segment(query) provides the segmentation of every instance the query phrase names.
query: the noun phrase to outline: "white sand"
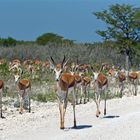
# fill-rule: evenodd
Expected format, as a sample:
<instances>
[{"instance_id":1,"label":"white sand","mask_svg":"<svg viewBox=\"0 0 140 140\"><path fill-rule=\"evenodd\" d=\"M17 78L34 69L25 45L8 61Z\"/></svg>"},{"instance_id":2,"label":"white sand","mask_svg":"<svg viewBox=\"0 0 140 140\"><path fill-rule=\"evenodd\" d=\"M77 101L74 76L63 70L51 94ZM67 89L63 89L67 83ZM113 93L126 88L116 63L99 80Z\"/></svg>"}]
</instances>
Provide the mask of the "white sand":
<instances>
[{"instance_id":1,"label":"white sand","mask_svg":"<svg viewBox=\"0 0 140 140\"><path fill-rule=\"evenodd\" d=\"M96 109L94 101L92 101L86 104L76 106L77 126L79 127L76 129L72 129L73 123L73 116L72 107L69 103L67 109L65 119L65 124L66 130L59 130L59 112L57 103L38 103L36 102L32 103L32 113L25 112L21 116L16 109L12 108L5 111L3 115L7 118L5 119L0 119L0 140L64 140L62 139L69 140L108 140L140 140L140 95L137 96L125 97L121 98L123 99L118 99L108 100L107 105L107 115L104 119L102 114L101 117L97 118L95 116ZM103 100L101 103L101 110L103 113Z\"/></svg>"}]
</instances>

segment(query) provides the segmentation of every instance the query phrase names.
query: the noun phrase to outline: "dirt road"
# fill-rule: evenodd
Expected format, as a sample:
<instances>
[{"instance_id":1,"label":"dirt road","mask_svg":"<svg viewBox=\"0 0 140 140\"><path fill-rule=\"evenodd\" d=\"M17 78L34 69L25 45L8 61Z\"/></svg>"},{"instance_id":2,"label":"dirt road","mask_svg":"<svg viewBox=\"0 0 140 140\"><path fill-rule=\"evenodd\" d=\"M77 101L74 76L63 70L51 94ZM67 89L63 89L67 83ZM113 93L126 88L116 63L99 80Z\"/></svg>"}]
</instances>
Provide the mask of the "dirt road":
<instances>
[{"instance_id":1,"label":"dirt road","mask_svg":"<svg viewBox=\"0 0 140 140\"><path fill-rule=\"evenodd\" d=\"M69 140L95 140L93 139L100 140L140 140L140 95L139 95L135 97L124 97L121 99L116 99L108 100L107 105L107 114L105 117L102 115L98 118L95 117L96 108L94 101L92 101L86 104L76 106L77 125L77 129L72 128L73 122L72 105L68 104L67 110L65 118L65 124L66 130L59 130L59 112L58 108L57 103L38 103L36 102L32 103L32 113L30 114L26 112L22 115L19 114L18 111L13 108L6 110L4 114L6 117L6 119L0 119L0 140L64 140L62 139ZM103 100L101 103L102 112L103 110Z\"/></svg>"}]
</instances>

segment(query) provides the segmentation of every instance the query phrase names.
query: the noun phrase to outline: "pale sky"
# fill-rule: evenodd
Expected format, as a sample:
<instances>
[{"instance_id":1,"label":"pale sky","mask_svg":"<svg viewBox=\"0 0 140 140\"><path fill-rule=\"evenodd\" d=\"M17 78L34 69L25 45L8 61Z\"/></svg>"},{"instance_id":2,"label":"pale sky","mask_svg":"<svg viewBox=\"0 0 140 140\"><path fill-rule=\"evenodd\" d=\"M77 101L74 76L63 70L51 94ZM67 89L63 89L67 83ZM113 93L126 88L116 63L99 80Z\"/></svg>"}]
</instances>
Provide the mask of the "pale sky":
<instances>
[{"instance_id":1,"label":"pale sky","mask_svg":"<svg viewBox=\"0 0 140 140\"><path fill-rule=\"evenodd\" d=\"M93 12L101 11L107 9L110 5L118 3L121 4L130 4L136 7L140 7L140 0L0 0L0 37L4 38L9 36L14 38L18 40L35 40L36 38L44 33L52 32L62 36L65 38L75 40L78 42L92 42L101 41L102 39L101 37L96 34L96 30L101 29L105 29L105 24L94 16L92 13Z\"/></svg>"}]
</instances>

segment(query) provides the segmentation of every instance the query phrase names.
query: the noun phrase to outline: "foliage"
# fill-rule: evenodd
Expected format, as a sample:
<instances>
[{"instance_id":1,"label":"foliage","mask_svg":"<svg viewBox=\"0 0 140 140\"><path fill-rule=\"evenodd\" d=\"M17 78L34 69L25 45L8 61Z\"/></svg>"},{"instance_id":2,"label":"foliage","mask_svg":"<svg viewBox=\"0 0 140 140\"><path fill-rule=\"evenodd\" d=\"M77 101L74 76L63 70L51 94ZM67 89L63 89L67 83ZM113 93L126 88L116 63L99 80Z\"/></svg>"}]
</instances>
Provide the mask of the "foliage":
<instances>
[{"instance_id":1,"label":"foliage","mask_svg":"<svg viewBox=\"0 0 140 140\"><path fill-rule=\"evenodd\" d=\"M40 45L44 45L53 43L54 44L63 44L69 46L73 44L73 41L68 39L63 39L65 38L61 36L53 33L46 33L40 36L36 39L36 43Z\"/></svg>"},{"instance_id":2,"label":"foliage","mask_svg":"<svg viewBox=\"0 0 140 140\"><path fill-rule=\"evenodd\" d=\"M0 38L0 45L3 46L7 47L12 46L16 46L17 41L13 38L11 37L7 37L9 38Z\"/></svg>"},{"instance_id":3,"label":"foliage","mask_svg":"<svg viewBox=\"0 0 140 140\"><path fill-rule=\"evenodd\" d=\"M1 76L0 77L3 79L7 79L9 75L9 68L7 63L3 63L5 64L0 64L0 74Z\"/></svg>"},{"instance_id":4,"label":"foliage","mask_svg":"<svg viewBox=\"0 0 140 140\"><path fill-rule=\"evenodd\" d=\"M52 102L56 100L56 98L55 93L44 93L46 94L40 93L36 93L38 94L33 94L32 99L36 101L45 102L51 101Z\"/></svg>"},{"instance_id":5,"label":"foliage","mask_svg":"<svg viewBox=\"0 0 140 140\"><path fill-rule=\"evenodd\" d=\"M133 44L134 44L139 41L140 41L140 17L138 13L140 12L140 8L134 8L133 6L124 4L122 5L117 4L115 5L111 5L109 8L109 10L105 10L101 12L97 12L93 13L97 18L102 20L103 21L107 24L107 30L104 31L98 30L97 33L106 40L108 40L117 41L121 46L122 47L129 47Z\"/></svg>"},{"instance_id":6,"label":"foliage","mask_svg":"<svg viewBox=\"0 0 140 140\"><path fill-rule=\"evenodd\" d=\"M36 39L37 44L41 45L45 45L51 43L56 43L54 42L59 43L61 43L63 37L56 35L58 34L50 33L46 33L40 36Z\"/></svg>"},{"instance_id":7,"label":"foliage","mask_svg":"<svg viewBox=\"0 0 140 140\"><path fill-rule=\"evenodd\" d=\"M110 47L111 45L112 47L112 43L108 43L108 47L103 43L97 44L99 43L97 43L89 46L87 46L79 44L67 47L60 45L50 45L29 47L30 46L20 46L10 47L6 48L2 47L0 52L0 56L1 58L5 58L10 61L16 58L21 60L22 61L29 59L31 59L33 60L37 58L40 60L45 61L51 56L56 60L56 63L60 63L62 61L64 54L65 54L68 59L69 57L69 59L68 63L75 62L79 61L77 62L80 64L86 63L84 64L91 64L95 67L94 65L96 64L100 66L100 64L105 62L111 64L120 65L124 66L124 54L119 54L116 48ZM139 58L135 58L134 60L135 62L135 59L140 59L140 56Z\"/></svg>"}]
</instances>

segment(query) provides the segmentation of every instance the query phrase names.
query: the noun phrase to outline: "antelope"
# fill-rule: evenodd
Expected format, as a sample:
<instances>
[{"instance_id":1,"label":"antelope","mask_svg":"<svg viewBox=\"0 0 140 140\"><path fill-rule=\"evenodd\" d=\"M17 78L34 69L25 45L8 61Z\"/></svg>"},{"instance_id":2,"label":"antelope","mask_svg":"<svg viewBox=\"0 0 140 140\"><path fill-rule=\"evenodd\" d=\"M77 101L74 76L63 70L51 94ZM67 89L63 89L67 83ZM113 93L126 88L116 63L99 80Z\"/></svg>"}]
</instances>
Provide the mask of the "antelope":
<instances>
[{"instance_id":1,"label":"antelope","mask_svg":"<svg viewBox=\"0 0 140 140\"><path fill-rule=\"evenodd\" d=\"M16 83L19 99L20 103L20 107L19 112L21 114L23 113L23 109L24 107L23 108L24 104L24 98L26 94L26 90L29 89L31 92L31 84L29 80L30 79L23 78L25 79L21 79L21 74L22 74L20 69L16 67L17 71L15 75L14 74L15 81L15 85ZM31 112L31 108L30 103L31 105L30 96L28 92L29 104L29 114Z\"/></svg>"},{"instance_id":2,"label":"antelope","mask_svg":"<svg viewBox=\"0 0 140 140\"><path fill-rule=\"evenodd\" d=\"M82 79L82 84L84 96L84 105L86 102L86 98L88 102L89 100L89 90L90 86L91 78L87 77L89 76L84 76ZM82 96L81 94L80 103L82 102Z\"/></svg>"},{"instance_id":3,"label":"antelope","mask_svg":"<svg viewBox=\"0 0 140 140\"><path fill-rule=\"evenodd\" d=\"M64 73L64 68L66 65L68 61L69 60L65 61L65 55L61 64L56 64L52 57L51 57L50 61L52 66L53 66L54 70L53 68L55 75L55 79L57 83L57 90L56 88L57 97L59 105L60 117L60 129L64 129L65 128L64 125L64 119L67 106L68 98L67 100L68 96L68 94L71 90L73 93L72 103L73 107L74 121L74 129L76 126L76 122L75 107L76 97L75 92L76 84L75 77L69 73Z\"/></svg>"},{"instance_id":4,"label":"antelope","mask_svg":"<svg viewBox=\"0 0 140 140\"><path fill-rule=\"evenodd\" d=\"M81 90L83 90L82 85L82 79L80 75L78 74L71 74L74 76L76 85L76 104L78 104L78 90L80 87L81 93L81 95L83 91Z\"/></svg>"},{"instance_id":5,"label":"antelope","mask_svg":"<svg viewBox=\"0 0 140 140\"><path fill-rule=\"evenodd\" d=\"M12 60L12 62L9 62L9 70L13 68L14 67L20 67L21 65L21 64L20 60L16 59Z\"/></svg>"},{"instance_id":6,"label":"antelope","mask_svg":"<svg viewBox=\"0 0 140 140\"><path fill-rule=\"evenodd\" d=\"M138 79L139 83L140 81L140 71L136 71Z\"/></svg>"},{"instance_id":7,"label":"antelope","mask_svg":"<svg viewBox=\"0 0 140 140\"><path fill-rule=\"evenodd\" d=\"M81 64L76 66L79 71L90 71L88 70L92 67L88 64Z\"/></svg>"},{"instance_id":8,"label":"antelope","mask_svg":"<svg viewBox=\"0 0 140 140\"><path fill-rule=\"evenodd\" d=\"M137 96L137 91L138 77L138 73L134 72L129 72L128 77L129 83L130 84L128 85L133 84L134 88L135 88L134 92L132 91L134 96Z\"/></svg>"},{"instance_id":9,"label":"antelope","mask_svg":"<svg viewBox=\"0 0 140 140\"><path fill-rule=\"evenodd\" d=\"M1 58L0 61L0 65L2 65L6 63L7 61L6 60Z\"/></svg>"},{"instance_id":10,"label":"antelope","mask_svg":"<svg viewBox=\"0 0 140 140\"><path fill-rule=\"evenodd\" d=\"M134 94L135 95L137 95L137 87L138 77L138 73L136 72L131 72L133 71L130 72L123 70L120 71L116 69L117 70L113 69L115 70L110 70L109 72L110 74L118 79L120 90L120 94L121 96L120 97L124 96L123 95L123 93L122 93L124 89L124 83L127 79L128 84L129 88L128 86L130 93L131 91L130 90L131 84L133 84L135 89Z\"/></svg>"},{"instance_id":11,"label":"antelope","mask_svg":"<svg viewBox=\"0 0 140 140\"><path fill-rule=\"evenodd\" d=\"M34 62L32 60L28 59L24 61L23 64L23 68L28 72L32 74L34 71L34 67L33 66Z\"/></svg>"},{"instance_id":12,"label":"antelope","mask_svg":"<svg viewBox=\"0 0 140 140\"><path fill-rule=\"evenodd\" d=\"M127 80L128 84L129 91L132 92L130 91L131 85L132 84L133 84L135 89L133 95L135 95L136 97L137 93L137 88L138 76L139 75L135 72L130 71L132 72L125 71L121 72L122 71L116 71L115 74L116 72L115 77L116 75L119 79L119 83L121 84L119 84L121 87L120 94L121 92L121 98L122 96L122 92L124 88L124 81Z\"/></svg>"},{"instance_id":13,"label":"antelope","mask_svg":"<svg viewBox=\"0 0 140 140\"><path fill-rule=\"evenodd\" d=\"M0 105L1 115L0 113L1 118L3 118L2 111L2 93L4 89L4 84L3 80L0 80Z\"/></svg>"},{"instance_id":14,"label":"antelope","mask_svg":"<svg viewBox=\"0 0 140 140\"><path fill-rule=\"evenodd\" d=\"M81 74L77 73L76 74L77 66L73 63L71 67L70 74L74 76L76 84L76 104L78 104L78 92L79 88L81 92L81 97L83 93L82 80ZM81 103L81 102L80 101L80 103Z\"/></svg>"},{"instance_id":15,"label":"antelope","mask_svg":"<svg viewBox=\"0 0 140 140\"><path fill-rule=\"evenodd\" d=\"M21 65L21 61L19 59L15 59L14 60L13 59L11 63L12 65L16 65L20 66Z\"/></svg>"},{"instance_id":16,"label":"antelope","mask_svg":"<svg viewBox=\"0 0 140 140\"><path fill-rule=\"evenodd\" d=\"M15 71L18 72L16 71L20 72L21 75L23 72L23 71L20 66L15 64L16 65L13 65L9 66L9 71L13 71L13 69L15 73Z\"/></svg>"},{"instance_id":17,"label":"antelope","mask_svg":"<svg viewBox=\"0 0 140 140\"><path fill-rule=\"evenodd\" d=\"M77 100L78 96L77 98L78 94L78 89L79 87L81 91L80 94L80 104L82 103L82 99L84 95L84 105L86 102L86 97L88 102L89 100L89 88L91 79L87 76L84 76L84 73L88 70L86 69L81 69L83 70L80 69L79 68L80 65L76 65L73 63L71 67L71 69L70 73L73 75L74 75L76 82L76 90L77 88L76 96L77 94L76 99L76 104L78 104L78 98ZM88 66L89 69L89 65L85 65L87 64L83 65L84 66ZM81 70L81 71L77 73L77 71L78 71L80 70Z\"/></svg>"},{"instance_id":18,"label":"antelope","mask_svg":"<svg viewBox=\"0 0 140 140\"><path fill-rule=\"evenodd\" d=\"M15 83L17 84L17 88L20 101L20 108L19 113L22 114L23 112L24 98L26 94L26 90L29 89L30 89L31 92L31 84L29 80L27 79L20 79L20 77L21 77L19 73L17 72L15 76ZM31 105L30 107L31 102L29 93L28 92L29 102L29 114L31 111ZM23 94L22 92L23 90Z\"/></svg>"},{"instance_id":19,"label":"antelope","mask_svg":"<svg viewBox=\"0 0 140 140\"><path fill-rule=\"evenodd\" d=\"M103 74L101 72L103 65L102 66L99 72L95 71L97 72L93 72L94 76L94 79L93 84L95 91L95 101L97 109L96 113L96 117L99 117L100 113L101 115L100 108L100 99L101 91L103 93L105 98L104 111L104 115L106 115L106 93L105 93L108 88L108 81L107 77Z\"/></svg>"},{"instance_id":20,"label":"antelope","mask_svg":"<svg viewBox=\"0 0 140 140\"><path fill-rule=\"evenodd\" d=\"M110 69L108 72L108 74L112 77L113 77L118 81L116 81L118 86L119 86L120 91L119 92L121 99L123 95L124 85L124 83L126 79L126 77L124 73L115 69Z\"/></svg>"},{"instance_id":21,"label":"antelope","mask_svg":"<svg viewBox=\"0 0 140 140\"><path fill-rule=\"evenodd\" d=\"M38 59L35 59L34 62L35 65L42 65L42 61Z\"/></svg>"}]
</instances>

